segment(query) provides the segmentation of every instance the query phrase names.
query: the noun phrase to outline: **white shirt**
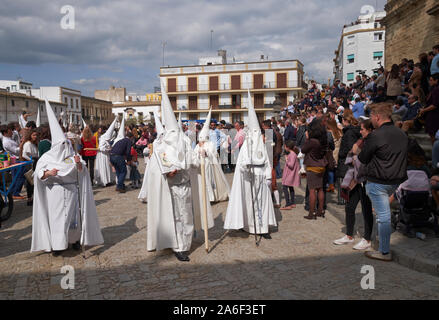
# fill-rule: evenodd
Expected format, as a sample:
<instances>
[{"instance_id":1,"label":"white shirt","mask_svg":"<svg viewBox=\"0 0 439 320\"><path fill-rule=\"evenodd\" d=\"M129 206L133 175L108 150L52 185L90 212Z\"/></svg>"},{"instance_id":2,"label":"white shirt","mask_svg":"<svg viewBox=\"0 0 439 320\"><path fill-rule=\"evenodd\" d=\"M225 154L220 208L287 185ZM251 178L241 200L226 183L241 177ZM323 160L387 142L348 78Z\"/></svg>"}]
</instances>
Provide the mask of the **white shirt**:
<instances>
[{"instance_id":1,"label":"white shirt","mask_svg":"<svg viewBox=\"0 0 439 320\"><path fill-rule=\"evenodd\" d=\"M8 137L4 136L3 137L3 147L5 151L9 152L9 153L18 157L20 152L20 149L18 144L12 139Z\"/></svg>"},{"instance_id":2,"label":"white shirt","mask_svg":"<svg viewBox=\"0 0 439 320\"><path fill-rule=\"evenodd\" d=\"M38 147L34 144L29 141L28 141L23 145L23 149L22 156L23 158L29 161L31 156L33 159L38 158Z\"/></svg>"}]
</instances>

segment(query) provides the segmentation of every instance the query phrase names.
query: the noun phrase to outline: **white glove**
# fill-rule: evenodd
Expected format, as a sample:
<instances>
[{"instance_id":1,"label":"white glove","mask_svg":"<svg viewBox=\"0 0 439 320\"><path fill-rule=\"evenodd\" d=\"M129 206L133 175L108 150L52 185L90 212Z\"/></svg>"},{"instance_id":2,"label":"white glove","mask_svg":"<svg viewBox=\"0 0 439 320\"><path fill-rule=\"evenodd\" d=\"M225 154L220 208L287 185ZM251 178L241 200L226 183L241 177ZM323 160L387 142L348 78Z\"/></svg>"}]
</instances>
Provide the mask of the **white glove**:
<instances>
[{"instance_id":1,"label":"white glove","mask_svg":"<svg viewBox=\"0 0 439 320\"><path fill-rule=\"evenodd\" d=\"M266 182L267 186L271 189L272 184L272 180L271 179L267 179Z\"/></svg>"}]
</instances>

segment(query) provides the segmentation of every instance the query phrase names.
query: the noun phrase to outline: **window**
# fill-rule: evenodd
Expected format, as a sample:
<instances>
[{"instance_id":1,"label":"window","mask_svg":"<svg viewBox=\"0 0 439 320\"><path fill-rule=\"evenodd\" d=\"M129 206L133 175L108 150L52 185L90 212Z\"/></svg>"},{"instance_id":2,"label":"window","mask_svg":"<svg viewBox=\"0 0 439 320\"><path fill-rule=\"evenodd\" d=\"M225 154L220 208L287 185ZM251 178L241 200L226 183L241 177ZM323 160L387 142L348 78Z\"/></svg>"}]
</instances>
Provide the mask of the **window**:
<instances>
[{"instance_id":1,"label":"window","mask_svg":"<svg viewBox=\"0 0 439 320\"><path fill-rule=\"evenodd\" d=\"M79 109L79 101L80 100L76 99L76 108Z\"/></svg>"},{"instance_id":2,"label":"window","mask_svg":"<svg viewBox=\"0 0 439 320\"><path fill-rule=\"evenodd\" d=\"M27 101L25 103L27 109L29 106L29 101Z\"/></svg>"},{"instance_id":3,"label":"window","mask_svg":"<svg viewBox=\"0 0 439 320\"><path fill-rule=\"evenodd\" d=\"M11 105L14 106L15 106L15 101L13 100L11 100Z\"/></svg>"},{"instance_id":4,"label":"window","mask_svg":"<svg viewBox=\"0 0 439 320\"><path fill-rule=\"evenodd\" d=\"M66 96L64 99L65 104L67 105L68 104L68 100Z\"/></svg>"},{"instance_id":5,"label":"window","mask_svg":"<svg viewBox=\"0 0 439 320\"><path fill-rule=\"evenodd\" d=\"M347 81L353 81L354 79L354 73L348 73L347 76Z\"/></svg>"},{"instance_id":6,"label":"window","mask_svg":"<svg viewBox=\"0 0 439 320\"><path fill-rule=\"evenodd\" d=\"M231 89L233 90L237 90L241 89L241 80L240 75L232 75L231 78Z\"/></svg>"},{"instance_id":7,"label":"window","mask_svg":"<svg viewBox=\"0 0 439 320\"><path fill-rule=\"evenodd\" d=\"M12 91L16 91L17 88L16 85L12 85L11 88Z\"/></svg>"},{"instance_id":8,"label":"window","mask_svg":"<svg viewBox=\"0 0 439 320\"><path fill-rule=\"evenodd\" d=\"M373 57L373 58L375 61L379 61L382 60L383 55L383 51L378 51L380 52L374 52Z\"/></svg>"},{"instance_id":9,"label":"window","mask_svg":"<svg viewBox=\"0 0 439 320\"><path fill-rule=\"evenodd\" d=\"M212 109L217 109L219 104L219 96L217 95L210 95L209 98L209 105L212 106Z\"/></svg>"},{"instance_id":10,"label":"window","mask_svg":"<svg viewBox=\"0 0 439 320\"><path fill-rule=\"evenodd\" d=\"M73 100L71 97L70 102L70 107L73 108Z\"/></svg>"},{"instance_id":11,"label":"window","mask_svg":"<svg viewBox=\"0 0 439 320\"><path fill-rule=\"evenodd\" d=\"M351 54L347 56L348 64L354 63L355 61L355 55L353 54Z\"/></svg>"},{"instance_id":12,"label":"window","mask_svg":"<svg viewBox=\"0 0 439 320\"><path fill-rule=\"evenodd\" d=\"M253 88L255 89L259 89L263 88L263 74L254 74L253 77Z\"/></svg>"},{"instance_id":13,"label":"window","mask_svg":"<svg viewBox=\"0 0 439 320\"><path fill-rule=\"evenodd\" d=\"M377 32L379 33L374 33L374 41L382 41L383 39L383 32Z\"/></svg>"},{"instance_id":14,"label":"window","mask_svg":"<svg viewBox=\"0 0 439 320\"><path fill-rule=\"evenodd\" d=\"M264 106L264 95L263 93L261 94L254 94L254 107L257 108L263 108Z\"/></svg>"},{"instance_id":15,"label":"window","mask_svg":"<svg viewBox=\"0 0 439 320\"><path fill-rule=\"evenodd\" d=\"M232 122L233 124L239 121L241 121L241 113L232 113Z\"/></svg>"},{"instance_id":16,"label":"window","mask_svg":"<svg viewBox=\"0 0 439 320\"><path fill-rule=\"evenodd\" d=\"M167 92L176 92L176 78L170 78L166 79L168 80L168 88Z\"/></svg>"}]
</instances>

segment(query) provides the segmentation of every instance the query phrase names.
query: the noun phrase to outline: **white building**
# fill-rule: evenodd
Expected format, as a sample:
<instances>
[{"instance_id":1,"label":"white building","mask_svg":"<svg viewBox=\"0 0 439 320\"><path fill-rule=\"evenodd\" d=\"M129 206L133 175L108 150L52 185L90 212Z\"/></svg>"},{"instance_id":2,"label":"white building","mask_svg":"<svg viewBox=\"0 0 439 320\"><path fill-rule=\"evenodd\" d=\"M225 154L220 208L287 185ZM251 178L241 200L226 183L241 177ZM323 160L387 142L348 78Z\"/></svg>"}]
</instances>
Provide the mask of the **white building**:
<instances>
[{"instance_id":1,"label":"white building","mask_svg":"<svg viewBox=\"0 0 439 320\"><path fill-rule=\"evenodd\" d=\"M358 20L350 25L344 26L338 48L335 52L334 67L334 74L335 78L348 85L354 82L356 76L361 74L361 72L365 72L368 76L372 76L381 65L384 66L385 34L385 28L381 25L381 21L387 14L384 12L377 12L359 16Z\"/></svg>"},{"instance_id":2,"label":"white building","mask_svg":"<svg viewBox=\"0 0 439 320\"><path fill-rule=\"evenodd\" d=\"M20 80L0 80L0 88L6 89L9 92L13 92L26 93L26 90L28 90L32 89L32 83L27 82Z\"/></svg>"},{"instance_id":3,"label":"white building","mask_svg":"<svg viewBox=\"0 0 439 320\"><path fill-rule=\"evenodd\" d=\"M37 89L32 89L32 95L40 99L46 99L58 102L67 105L66 114L68 120L70 120L70 115L74 124L81 124L81 93L80 91L63 87L41 87Z\"/></svg>"},{"instance_id":4,"label":"white building","mask_svg":"<svg viewBox=\"0 0 439 320\"><path fill-rule=\"evenodd\" d=\"M164 80L166 90L175 113L182 113L182 120L194 120L203 119L207 116L208 108L212 106L212 119L221 120L231 123L241 120L245 122L247 115L247 92L249 88L258 117L262 120L278 116L281 107L286 107L289 102L302 97L305 92L303 77L303 64L297 60L268 61L227 63L225 50L218 50L218 57L208 57L199 59L199 65L160 67L160 78Z\"/></svg>"}]
</instances>

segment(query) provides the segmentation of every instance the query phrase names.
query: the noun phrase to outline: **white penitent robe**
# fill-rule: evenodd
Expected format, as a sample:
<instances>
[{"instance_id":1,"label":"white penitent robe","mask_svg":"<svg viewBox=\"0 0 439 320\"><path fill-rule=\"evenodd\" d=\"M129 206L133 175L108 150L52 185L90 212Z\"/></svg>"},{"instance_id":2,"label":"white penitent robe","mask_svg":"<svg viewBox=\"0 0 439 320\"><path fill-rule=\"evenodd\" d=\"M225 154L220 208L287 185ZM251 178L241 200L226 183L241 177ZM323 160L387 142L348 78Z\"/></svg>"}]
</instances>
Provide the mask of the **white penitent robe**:
<instances>
[{"instance_id":1,"label":"white penitent robe","mask_svg":"<svg viewBox=\"0 0 439 320\"><path fill-rule=\"evenodd\" d=\"M148 177L147 173L149 169L149 165L150 161L149 157L145 156L144 158L145 162L145 172L143 178L143 180L140 192L139 191L138 199L143 202L147 202L147 191L148 181L147 177Z\"/></svg>"},{"instance_id":2,"label":"white penitent robe","mask_svg":"<svg viewBox=\"0 0 439 320\"><path fill-rule=\"evenodd\" d=\"M259 165L249 165L247 149L248 140L246 139L240 151L237 162L229 201L225 218L224 229L232 229L236 230L243 229L249 233L264 234L269 233L269 226L277 226L274 208L271 195L271 190L266 181L271 181L272 170L267 156L265 162ZM256 233L254 225L254 213L256 218Z\"/></svg>"},{"instance_id":3,"label":"white penitent robe","mask_svg":"<svg viewBox=\"0 0 439 320\"><path fill-rule=\"evenodd\" d=\"M215 147L213 143L209 141L205 141L202 148L200 145L196 146L194 151L196 155L200 158L201 156L200 151L202 149L206 151L207 157L205 157L205 167L206 187L210 203L211 202L227 201L230 193L230 188L225 176L223 172L218 158L218 154ZM201 180L201 173L200 178Z\"/></svg>"},{"instance_id":4,"label":"white penitent robe","mask_svg":"<svg viewBox=\"0 0 439 320\"><path fill-rule=\"evenodd\" d=\"M115 183L116 179L115 174L112 169L112 166L110 160L110 156L111 146L105 137L101 137L99 140L99 150L96 157L94 177L97 184L103 186L105 186L110 183Z\"/></svg>"},{"instance_id":5,"label":"white penitent robe","mask_svg":"<svg viewBox=\"0 0 439 320\"><path fill-rule=\"evenodd\" d=\"M68 244L80 240L81 245L93 246L103 244L103 239L98 220L89 174L84 161L82 164L82 170L78 171L72 156L62 162L53 162L50 157L45 157L47 153L38 160L34 178L34 196L31 252L42 251L64 250L68 248ZM42 180L44 170L59 169L57 176ZM82 218L80 218L78 195L78 173L79 175L79 189L81 201Z\"/></svg>"},{"instance_id":6,"label":"white penitent robe","mask_svg":"<svg viewBox=\"0 0 439 320\"><path fill-rule=\"evenodd\" d=\"M186 155L188 158L192 157L192 166L186 170L181 170L173 177L167 177L166 173L173 170L165 167L166 161L163 160L163 154L155 141L153 147L153 151L146 174L147 184L147 251L159 250L170 248L177 252L189 251L190 249L194 230L199 230L203 229L204 223L202 196L201 187L198 180L199 169L189 142L185 139L187 151ZM207 220L208 228L212 228L214 224L210 203L207 201Z\"/></svg>"}]
</instances>

